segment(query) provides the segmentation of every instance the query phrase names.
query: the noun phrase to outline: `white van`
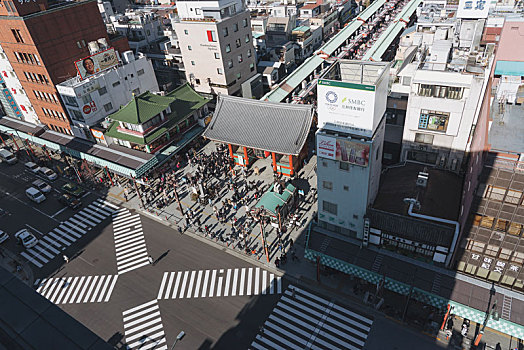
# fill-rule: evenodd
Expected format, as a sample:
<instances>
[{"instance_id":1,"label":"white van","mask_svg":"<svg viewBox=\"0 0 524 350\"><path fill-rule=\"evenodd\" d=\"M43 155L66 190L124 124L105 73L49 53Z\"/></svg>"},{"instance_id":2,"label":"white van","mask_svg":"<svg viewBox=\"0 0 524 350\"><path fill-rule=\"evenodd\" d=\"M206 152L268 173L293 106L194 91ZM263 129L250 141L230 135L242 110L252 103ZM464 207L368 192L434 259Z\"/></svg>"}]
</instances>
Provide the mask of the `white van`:
<instances>
[{"instance_id":1,"label":"white van","mask_svg":"<svg viewBox=\"0 0 524 350\"><path fill-rule=\"evenodd\" d=\"M15 164L17 161L17 159L15 155L9 151L5 149L1 148L3 149L0 149L0 160L1 158L2 162L5 162L9 164Z\"/></svg>"},{"instance_id":2,"label":"white van","mask_svg":"<svg viewBox=\"0 0 524 350\"><path fill-rule=\"evenodd\" d=\"M40 203L46 199L46 197L37 189L33 187L31 187L27 189L26 192L27 197L37 203Z\"/></svg>"}]
</instances>

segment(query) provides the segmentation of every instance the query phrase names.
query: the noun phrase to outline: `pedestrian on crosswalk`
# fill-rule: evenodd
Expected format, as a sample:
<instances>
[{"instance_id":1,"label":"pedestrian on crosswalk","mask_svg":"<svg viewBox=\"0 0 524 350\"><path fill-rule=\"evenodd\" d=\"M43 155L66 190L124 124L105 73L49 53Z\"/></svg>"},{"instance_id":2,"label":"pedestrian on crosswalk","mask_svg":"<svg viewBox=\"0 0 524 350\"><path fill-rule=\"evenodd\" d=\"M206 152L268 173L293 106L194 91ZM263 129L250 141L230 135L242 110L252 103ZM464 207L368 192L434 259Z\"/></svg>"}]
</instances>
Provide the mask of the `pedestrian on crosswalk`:
<instances>
[{"instance_id":1,"label":"pedestrian on crosswalk","mask_svg":"<svg viewBox=\"0 0 524 350\"><path fill-rule=\"evenodd\" d=\"M63 255L63 258L66 263L69 263L69 258L65 255Z\"/></svg>"},{"instance_id":2,"label":"pedestrian on crosswalk","mask_svg":"<svg viewBox=\"0 0 524 350\"><path fill-rule=\"evenodd\" d=\"M154 261L151 255L149 255L148 258L149 263L152 265L154 265Z\"/></svg>"}]
</instances>

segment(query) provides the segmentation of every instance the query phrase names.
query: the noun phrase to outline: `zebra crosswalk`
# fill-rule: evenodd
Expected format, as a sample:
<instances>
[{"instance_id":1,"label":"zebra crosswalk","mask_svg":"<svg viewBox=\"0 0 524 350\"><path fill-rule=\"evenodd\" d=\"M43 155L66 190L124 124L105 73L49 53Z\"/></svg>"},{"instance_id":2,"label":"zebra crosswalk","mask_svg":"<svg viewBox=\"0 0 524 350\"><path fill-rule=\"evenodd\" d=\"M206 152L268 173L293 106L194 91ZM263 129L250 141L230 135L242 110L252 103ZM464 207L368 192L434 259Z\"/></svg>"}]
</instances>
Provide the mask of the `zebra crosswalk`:
<instances>
[{"instance_id":1,"label":"zebra crosswalk","mask_svg":"<svg viewBox=\"0 0 524 350\"><path fill-rule=\"evenodd\" d=\"M127 209L122 209L113 214L113 227L118 275L122 274L136 269L149 264L145 239L139 214L133 214Z\"/></svg>"},{"instance_id":2,"label":"zebra crosswalk","mask_svg":"<svg viewBox=\"0 0 524 350\"><path fill-rule=\"evenodd\" d=\"M225 297L246 296L264 294L282 294L282 284L281 277L267 271L260 268L235 268L231 269L200 270L172 272L165 272L163 276L158 294L157 299L173 299L217 297Z\"/></svg>"},{"instance_id":3,"label":"zebra crosswalk","mask_svg":"<svg viewBox=\"0 0 524 350\"><path fill-rule=\"evenodd\" d=\"M162 350L167 349L167 345L161 317L157 301L156 299L127 310L123 312L124 332L127 349L139 349L143 350L150 349Z\"/></svg>"},{"instance_id":4,"label":"zebra crosswalk","mask_svg":"<svg viewBox=\"0 0 524 350\"><path fill-rule=\"evenodd\" d=\"M289 285L251 345L251 349L342 349L357 350L363 348L372 325L373 320L361 314L350 310L302 289Z\"/></svg>"},{"instance_id":5,"label":"zebra crosswalk","mask_svg":"<svg viewBox=\"0 0 524 350\"><path fill-rule=\"evenodd\" d=\"M68 247L86 234L89 230L114 213L120 207L101 199L97 199L64 222L41 238L36 246L32 248L26 249L20 254L31 263L37 267L41 268Z\"/></svg>"},{"instance_id":6,"label":"zebra crosswalk","mask_svg":"<svg viewBox=\"0 0 524 350\"><path fill-rule=\"evenodd\" d=\"M118 275L103 275L99 276L84 276L55 278L43 279L42 281L38 280L34 283L37 287L36 291L50 301L56 304L91 303L95 303L108 302L118 279Z\"/></svg>"}]
</instances>

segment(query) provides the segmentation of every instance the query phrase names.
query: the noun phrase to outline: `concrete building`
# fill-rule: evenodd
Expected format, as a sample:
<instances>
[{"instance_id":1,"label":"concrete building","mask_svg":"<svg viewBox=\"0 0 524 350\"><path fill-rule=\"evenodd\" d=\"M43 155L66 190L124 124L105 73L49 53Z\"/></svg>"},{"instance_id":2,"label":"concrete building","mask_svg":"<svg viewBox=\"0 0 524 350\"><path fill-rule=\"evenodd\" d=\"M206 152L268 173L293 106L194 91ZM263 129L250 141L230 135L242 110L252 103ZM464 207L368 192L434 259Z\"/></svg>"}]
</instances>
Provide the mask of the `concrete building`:
<instances>
[{"instance_id":1,"label":"concrete building","mask_svg":"<svg viewBox=\"0 0 524 350\"><path fill-rule=\"evenodd\" d=\"M111 22L109 32L125 36L128 38L130 48L131 48L137 52L142 48L146 48L153 43L164 36L163 28L161 18L153 12L136 10L128 10L123 14L118 14L109 17Z\"/></svg>"},{"instance_id":2,"label":"concrete building","mask_svg":"<svg viewBox=\"0 0 524 350\"><path fill-rule=\"evenodd\" d=\"M322 43L322 27L313 25L311 26L301 26L293 29L291 37L292 41L296 44L295 56L297 60L301 61L311 56L311 55Z\"/></svg>"},{"instance_id":3,"label":"concrete building","mask_svg":"<svg viewBox=\"0 0 524 350\"><path fill-rule=\"evenodd\" d=\"M241 84L256 74L256 60L251 31L250 14L245 8L242 1L227 2L223 0L201 2L197 1L177 1L178 17L172 24L177 34L184 64L187 81L199 92L210 94L219 94L236 95L240 94Z\"/></svg>"},{"instance_id":4,"label":"concrete building","mask_svg":"<svg viewBox=\"0 0 524 350\"><path fill-rule=\"evenodd\" d=\"M60 83L77 74L76 61L89 55L88 43L102 38L107 45L111 45L124 51L128 49L127 41L111 42L102 21L96 2L92 1L68 2L59 2L50 6L46 0L37 0L30 2L6 2L0 9L0 44L13 70L41 123L54 130L68 134L72 134L70 123L64 108L57 95L55 85Z\"/></svg>"},{"instance_id":5,"label":"concrete building","mask_svg":"<svg viewBox=\"0 0 524 350\"><path fill-rule=\"evenodd\" d=\"M90 128L102 121L109 115L115 112L132 100L135 95L139 95L146 91L158 92L159 90L151 62L142 53L137 60L132 51L125 51L122 56L119 65L83 80L78 77L72 78L56 86L57 90L72 122L72 129L75 136L95 141Z\"/></svg>"},{"instance_id":6,"label":"concrete building","mask_svg":"<svg viewBox=\"0 0 524 350\"><path fill-rule=\"evenodd\" d=\"M347 237L362 239L367 245L368 233L365 217L367 208L374 201L378 191L382 161L382 147L384 136L386 102L389 82L389 64L381 63L341 60L336 62L319 82L317 89L318 109L317 156L318 221L320 227Z\"/></svg>"}]
</instances>

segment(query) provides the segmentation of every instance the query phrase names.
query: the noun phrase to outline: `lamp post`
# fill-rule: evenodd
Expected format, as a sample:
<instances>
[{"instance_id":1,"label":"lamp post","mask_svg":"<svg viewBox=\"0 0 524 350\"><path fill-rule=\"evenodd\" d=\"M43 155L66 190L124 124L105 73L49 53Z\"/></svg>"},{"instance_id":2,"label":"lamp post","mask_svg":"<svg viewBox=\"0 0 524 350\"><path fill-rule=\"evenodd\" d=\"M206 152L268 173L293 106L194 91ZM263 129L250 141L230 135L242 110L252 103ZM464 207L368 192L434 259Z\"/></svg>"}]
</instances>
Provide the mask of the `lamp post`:
<instances>
[{"instance_id":1,"label":"lamp post","mask_svg":"<svg viewBox=\"0 0 524 350\"><path fill-rule=\"evenodd\" d=\"M262 220L263 218L262 213L259 215L259 219L263 244L264 251L267 259L267 262L270 262L268 250L265 238L265 235ZM262 206L261 209L263 209ZM262 210L260 211L262 212Z\"/></svg>"},{"instance_id":2,"label":"lamp post","mask_svg":"<svg viewBox=\"0 0 524 350\"><path fill-rule=\"evenodd\" d=\"M183 331L181 331L177 336L170 350L174 350L173 349L178 341L182 339L185 335L185 332Z\"/></svg>"},{"instance_id":3,"label":"lamp post","mask_svg":"<svg viewBox=\"0 0 524 350\"><path fill-rule=\"evenodd\" d=\"M490 290L490 295L488 301L488 305L486 310L485 317L482 328L479 333L478 333L474 343L475 346L478 346L482 337L484 333L485 328L487 325L490 316L497 318L496 305L497 307L497 301L496 299L493 305L490 310L492 297L496 294L495 288L493 283L492 286Z\"/></svg>"}]
</instances>

